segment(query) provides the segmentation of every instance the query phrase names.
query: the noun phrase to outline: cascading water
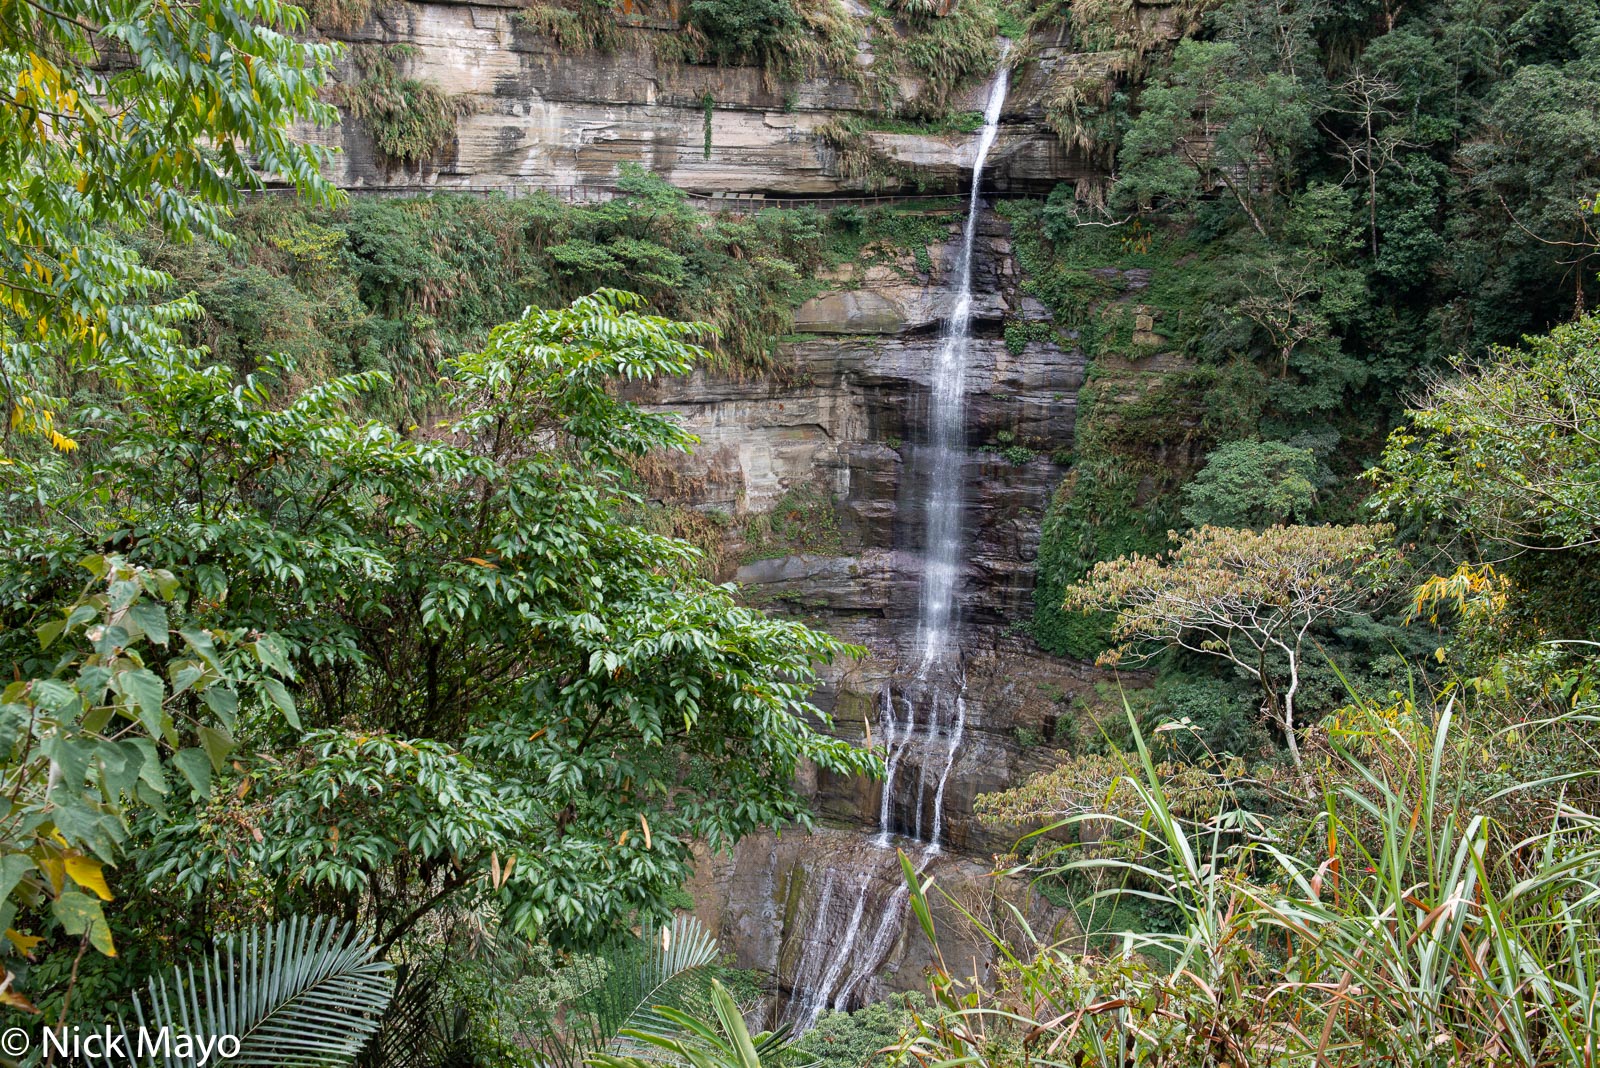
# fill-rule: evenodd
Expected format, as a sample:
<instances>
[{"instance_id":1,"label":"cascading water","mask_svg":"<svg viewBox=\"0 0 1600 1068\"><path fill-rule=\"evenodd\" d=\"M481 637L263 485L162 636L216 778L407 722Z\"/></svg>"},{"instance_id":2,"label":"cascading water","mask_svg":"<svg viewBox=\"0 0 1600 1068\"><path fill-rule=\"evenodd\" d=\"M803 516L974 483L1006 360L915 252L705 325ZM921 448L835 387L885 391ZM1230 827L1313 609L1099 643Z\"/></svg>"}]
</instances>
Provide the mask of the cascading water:
<instances>
[{"instance_id":1,"label":"cascading water","mask_svg":"<svg viewBox=\"0 0 1600 1068\"><path fill-rule=\"evenodd\" d=\"M880 842L887 845L891 832L906 832L928 843L928 851L936 854L942 846L944 798L949 777L965 734L966 708L960 658L951 656L951 643L957 625L956 596L964 546L964 464L966 453L966 381L971 343L972 264L984 164L998 132L998 120L1008 87L1008 71L1002 66L991 88L975 153L973 182L955 271L956 297L931 374L928 441L917 449L917 458L925 473L923 560L916 645L917 665L909 691L899 694L905 713L905 724L896 722L893 688L885 691L882 730L889 751L880 810ZM910 755L918 767L909 819L895 821L897 778ZM930 765L937 771L929 819L930 833L923 838L924 812ZM915 707L920 702L926 709L921 730L917 729Z\"/></svg>"},{"instance_id":2,"label":"cascading water","mask_svg":"<svg viewBox=\"0 0 1600 1068\"><path fill-rule=\"evenodd\" d=\"M914 669L904 690L884 689L880 730L887 752L878 834L855 864L838 863L826 872L808 926L811 934L796 966L788 1020L803 1032L828 1008L847 1009L861 987L881 969L902 929L909 895L890 836L898 833L922 843L915 869L920 873L940 851L944 829L943 811L946 789L966 728L964 676L952 646L958 624L956 594L962 568L967 364L971 345L972 265L984 166L995 139L1009 81L1002 44L1001 65L989 92L975 154L968 210L954 272L955 298L931 372L928 436L916 453L925 495L922 568ZM910 779L906 764L915 764L915 797L905 798L896 788L900 778ZM875 889L882 896L876 923L865 922ZM923 817L932 780L931 810Z\"/></svg>"},{"instance_id":3,"label":"cascading water","mask_svg":"<svg viewBox=\"0 0 1600 1068\"><path fill-rule=\"evenodd\" d=\"M972 256L979 211L979 200L984 164L998 132L998 120L1008 87L1008 71L1002 66L991 88L976 149L969 205L955 271L956 297L932 371L928 442L918 452L927 458L928 478L925 518L924 559L918 622L919 676L945 661L955 617L955 592L960 570L963 544L966 377L971 338Z\"/></svg>"}]
</instances>

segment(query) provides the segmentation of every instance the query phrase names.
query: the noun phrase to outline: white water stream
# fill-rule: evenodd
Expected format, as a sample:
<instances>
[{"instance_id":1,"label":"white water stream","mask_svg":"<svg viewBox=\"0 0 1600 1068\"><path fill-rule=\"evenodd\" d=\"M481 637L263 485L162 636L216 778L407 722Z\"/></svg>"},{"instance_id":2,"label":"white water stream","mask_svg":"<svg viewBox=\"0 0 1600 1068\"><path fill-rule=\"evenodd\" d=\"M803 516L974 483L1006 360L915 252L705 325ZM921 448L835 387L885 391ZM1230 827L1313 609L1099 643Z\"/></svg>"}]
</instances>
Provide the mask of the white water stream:
<instances>
[{"instance_id":1,"label":"white water stream","mask_svg":"<svg viewBox=\"0 0 1600 1068\"><path fill-rule=\"evenodd\" d=\"M877 836L871 840L872 853L853 867L835 866L824 872L808 926L810 937L797 963L787 1019L800 1031L810 1028L826 1008L847 1009L860 988L880 970L902 931L909 895L891 838L897 833L921 842L915 867L919 875L942 849L945 791L966 730L964 676L952 644L959 628L955 596L962 571L966 441L966 382L971 341L972 265L984 166L995 139L1009 81L1003 44L1000 69L990 89L975 152L969 206L954 271L955 297L931 373L928 438L916 454L925 472L923 559L916 640L916 666L910 686L898 694L887 686L883 696L880 730L887 753ZM906 800L910 809L897 819L897 780L910 777L907 759L916 765L915 796ZM875 886L881 894L875 923L867 919ZM925 838L924 812L930 777L934 782Z\"/></svg>"}]
</instances>

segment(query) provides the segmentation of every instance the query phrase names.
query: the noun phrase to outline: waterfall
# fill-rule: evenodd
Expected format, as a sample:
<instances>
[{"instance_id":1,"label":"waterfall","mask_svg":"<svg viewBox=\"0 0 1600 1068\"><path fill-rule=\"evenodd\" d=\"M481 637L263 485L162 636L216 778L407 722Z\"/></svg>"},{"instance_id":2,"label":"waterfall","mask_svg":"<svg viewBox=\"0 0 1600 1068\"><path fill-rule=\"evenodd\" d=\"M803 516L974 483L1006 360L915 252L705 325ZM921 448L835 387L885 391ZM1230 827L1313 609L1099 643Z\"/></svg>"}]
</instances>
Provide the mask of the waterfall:
<instances>
[{"instance_id":1,"label":"waterfall","mask_svg":"<svg viewBox=\"0 0 1600 1068\"><path fill-rule=\"evenodd\" d=\"M942 846L944 794L967 727L964 679L950 645L957 629L956 594L964 549L964 464L966 453L966 380L971 343L972 267L984 166L997 134L999 116L1008 89L1009 71L1002 65L991 86L976 147L969 205L955 267L955 296L931 372L928 440L916 454L925 471L923 558L916 645L917 665L911 687L918 693L900 695L906 711L904 726L896 722L893 688L886 689L882 729L888 749L878 839L884 845L897 829L894 819L897 778L910 750L918 757L913 817L898 829L926 842L935 854ZM930 766L937 771L926 840L923 831ZM913 709L917 702L928 708L919 739Z\"/></svg>"},{"instance_id":2,"label":"waterfall","mask_svg":"<svg viewBox=\"0 0 1600 1068\"><path fill-rule=\"evenodd\" d=\"M887 752L877 834L866 844L872 854L847 874L842 854L826 871L816 905L800 930L810 933L796 966L787 1016L799 1032L810 1028L826 1008L847 1009L862 987L880 971L902 933L910 894L891 837L899 833L921 843L914 869L920 875L941 850L945 793L966 729L965 677L953 643L958 624L955 599L962 566L967 362L971 343L972 267L984 166L995 139L1010 75L1004 64L1008 44L1002 41L1001 66L990 88L975 152L969 204L954 272L955 293L931 373L928 440L916 450L925 494L922 569L916 643L916 666L905 689L884 688L880 731ZM897 814L896 803L907 792L896 784L910 777L907 761L917 766L910 814Z\"/></svg>"},{"instance_id":3,"label":"waterfall","mask_svg":"<svg viewBox=\"0 0 1600 1068\"><path fill-rule=\"evenodd\" d=\"M972 298L972 256L980 205L979 198L985 162L998 132L998 121L1008 87L1009 71L1002 65L991 88L976 149L968 210L955 272L956 295L932 371L929 436L925 449L929 471L925 518L924 556L918 624L919 676L945 660L954 620L955 591L960 572L963 540L966 379L969 352Z\"/></svg>"}]
</instances>

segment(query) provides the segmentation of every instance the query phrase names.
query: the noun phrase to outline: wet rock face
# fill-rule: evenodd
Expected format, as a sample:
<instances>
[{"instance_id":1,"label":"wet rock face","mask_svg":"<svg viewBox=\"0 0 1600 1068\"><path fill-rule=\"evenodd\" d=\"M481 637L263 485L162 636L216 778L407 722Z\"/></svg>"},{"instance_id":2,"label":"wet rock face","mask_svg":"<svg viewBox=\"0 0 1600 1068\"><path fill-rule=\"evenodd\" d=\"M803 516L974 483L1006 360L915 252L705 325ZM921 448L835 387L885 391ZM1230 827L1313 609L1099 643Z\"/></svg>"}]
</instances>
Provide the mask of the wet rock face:
<instances>
[{"instance_id":1,"label":"wet rock face","mask_svg":"<svg viewBox=\"0 0 1600 1068\"><path fill-rule=\"evenodd\" d=\"M779 379L731 380L705 374L657 385L639 397L679 413L701 443L691 456L671 459L670 487L690 487L686 493L663 492L676 503L722 511L735 519L766 511L797 487L821 487L832 497L843 557L750 561L730 574L756 603L814 618L891 662L898 658L917 609L916 577L926 498L918 477L917 451L928 420L929 371L941 343L942 268L954 262L957 233L945 245L931 250L935 271L927 277L876 266L800 308L800 322L830 321L832 329L786 345L780 361L787 369ZM959 599L962 620L972 626L972 648L1016 648L1020 642L1006 630L1031 614L1031 563L1036 553L1039 517L1064 470L1047 453L1069 446L1086 359L1066 342L1030 341L1014 354L1002 337L1005 319L1043 319L1035 303L1021 295L1005 222L987 211L982 217L973 271L977 319L967 378L966 526L969 547ZM1023 450L1008 456L1002 449L1008 443Z\"/></svg>"},{"instance_id":2,"label":"wet rock face","mask_svg":"<svg viewBox=\"0 0 1600 1068\"><path fill-rule=\"evenodd\" d=\"M304 130L308 137L342 149L332 177L345 187L502 187L518 184L597 191L613 188L623 163L639 164L692 193L736 192L786 196L826 196L855 190L816 131L831 121L876 110L849 82L833 76L779 85L758 68L661 62L655 57L656 40L676 31L664 26L630 28L613 52L575 52L535 33L518 19L519 4L406 1L380 6L366 25L337 34L352 45L408 45L404 74L433 84L463 105L454 143L441 157L412 167L379 159L361 122L347 118L331 130ZM996 188L1047 191L1058 182L1092 178L1086 162L1068 152L1043 121L1042 100L1052 77L1072 57L1047 44L1017 77L987 174ZM875 150L916 173L916 185L931 191L963 189L970 179L972 145L967 134L870 133ZM983 86L975 84L952 108L981 109ZM353 57L346 57L338 71L343 81L357 78ZM912 80L901 89L913 101L922 88Z\"/></svg>"},{"instance_id":3,"label":"wet rock face","mask_svg":"<svg viewBox=\"0 0 1600 1068\"><path fill-rule=\"evenodd\" d=\"M998 930L1011 931L1016 924L1006 905L1015 905L1037 931L1053 930L1065 915L1014 882L994 880L990 866L950 852L931 855L911 843L882 844L853 832L824 828L813 834L757 835L745 839L729 854L700 854L696 877L689 885L697 916L733 954L735 967L767 971L774 980L762 1027L785 1021L804 1025L826 1008L855 1009L897 991L926 991L928 974L936 962L933 947L907 907L909 898L898 852L902 848L914 867ZM929 898L942 953L947 961L990 961L989 943L940 894Z\"/></svg>"},{"instance_id":4,"label":"wet rock face","mask_svg":"<svg viewBox=\"0 0 1600 1068\"><path fill-rule=\"evenodd\" d=\"M1044 657L1018 629L1032 613L1032 572L1041 514L1064 471L1047 453L1070 446L1085 358L1068 339L1029 342L1014 353L1004 342L1006 320L1044 320L1043 310L1021 294L1006 223L985 211L974 251L975 326L968 367L964 566L958 589L961 712L958 745L954 707L917 692L915 644L926 495L916 451L927 434L931 365L936 357L958 232L930 253L932 275L880 266L863 268L799 311L806 337L785 346L781 379L732 381L706 375L656 384L640 398L679 412L702 443L665 482L695 490L669 497L676 503L726 512L733 530L805 487L824 489L838 533L838 554L802 552L732 562L727 573L751 603L798 616L872 652L866 660L837 666L818 698L842 736L892 746L894 773L887 805L884 783L811 771L804 781L825 828L817 834L750 839L730 856L705 860L693 889L702 913L743 965L770 973L784 1019L799 1023L822 1007L858 1005L889 991L922 988L930 949L914 922L906 927L897 846L949 887L975 898L993 892L992 855L1009 852L1021 829L983 825L973 814L974 799L1049 767L1059 714L1096 680L1093 668ZM960 952L986 961L988 944L976 941ZM898 836L885 844L879 833L884 817ZM927 850L937 820L942 850ZM1023 896L1026 888L1007 884L1000 893Z\"/></svg>"}]
</instances>

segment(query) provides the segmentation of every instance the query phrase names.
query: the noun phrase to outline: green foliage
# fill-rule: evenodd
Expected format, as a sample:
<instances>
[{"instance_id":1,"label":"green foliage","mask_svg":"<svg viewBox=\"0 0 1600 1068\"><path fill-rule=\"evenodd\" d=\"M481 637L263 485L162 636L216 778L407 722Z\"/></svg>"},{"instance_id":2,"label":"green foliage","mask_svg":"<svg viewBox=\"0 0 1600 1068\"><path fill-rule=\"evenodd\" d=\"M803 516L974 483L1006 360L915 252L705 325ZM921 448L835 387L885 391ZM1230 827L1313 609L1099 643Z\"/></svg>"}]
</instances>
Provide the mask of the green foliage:
<instances>
[{"instance_id":1,"label":"green foliage","mask_svg":"<svg viewBox=\"0 0 1600 1068\"><path fill-rule=\"evenodd\" d=\"M907 75L923 79L922 91L912 101L897 100L897 79L879 73L874 87L886 108L905 114L927 118L945 112L956 89L992 76L998 63L999 14L1003 6L993 0L965 0L951 5L900 4L898 13L908 30L902 36L886 25L887 19L877 20L885 31L874 35L875 59L895 75Z\"/></svg>"},{"instance_id":2,"label":"green foliage","mask_svg":"<svg viewBox=\"0 0 1600 1068\"><path fill-rule=\"evenodd\" d=\"M1309 790L1285 791L1276 815L1241 806L1230 774L1213 777L1205 803L1189 803L1154 756L1130 715L1134 744L1110 788L1046 828L1083 843L1036 852L1032 870L1100 880L1094 895L1127 923L1120 944L1086 952L1082 938L1050 943L1025 930L1009 937L987 929L1002 954L998 980L958 985L946 968L932 980L941 1008L903 1049L927 1061L986 1058L1028 1042L1047 1042L1070 1064L1186 1065L1219 1061L1312 1064L1336 1053L1340 1064L1441 1066L1465 1055L1497 1055L1512 1063L1568 1063L1594 1038L1593 895L1586 891L1600 869L1587 802L1570 805L1571 791L1594 797L1593 771L1501 775L1490 769L1516 766L1525 728L1466 725L1452 698L1421 708L1356 699L1325 732L1315 732L1316 781ZM1577 712L1548 721L1544 744L1593 744L1586 699ZM1124 904L1143 900L1170 913L1176 921L1167 931ZM911 891L917 915L937 943L923 885ZM1107 853L1097 845L1109 829L1135 848Z\"/></svg>"},{"instance_id":3,"label":"green foliage","mask_svg":"<svg viewBox=\"0 0 1600 1068\"><path fill-rule=\"evenodd\" d=\"M1591 432L1600 418L1600 320L1590 315L1516 349L1495 348L1491 361L1477 366L1462 359L1454 365L1455 377L1440 381L1420 408L1408 412L1409 424L1391 433L1381 464L1371 475L1382 486L1377 503L1381 512L1421 521L1442 521L1483 541L1510 549L1572 550L1592 544L1600 518L1600 459Z\"/></svg>"},{"instance_id":4,"label":"green foliage","mask_svg":"<svg viewBox=\"0 0 1600 1068\"><path fill-rule=\"evenodd\" d=\"M117 952L101 902L113 900L105 869L121 860L128 836L127 812L144 805L159 811L189 795L204 798L236 743L241 707L275 708L296 723L294 700L280 681L290 673L282 646L274 637L207 626L170 570L133 566L120 557L87 556L80 563L90 576L81 593L58 612L41 612L34 627L10 637L16 679L0 695L0 717L6 741L5 807L13 817L0 844L0 927L9 937L7 957L40 941L15 929L54 929L111 957ZM27 1004L13 991L12 1004Z\"/></svg>"},{"instance_id":5,"label":"green foliage","mask_svg":"<svg viewBox=\"0 0 1600 1068\"><path fill-rule=\"evenodd\" d=\"M1309 518L1315 492L1316 458L1309 449L1298 448L1279 442L1230 442L1208 454L1205 465L1183 491L1188 502L1183 510L1184 517L1196 527L1215 526L1258 529Z\"/></svg>"},{"instance_id":6,"label":"green foliage","mask_svg":"<svg viewBox=\"0 0 1600 1068\"><path fill-rule=\"evenodd\" d=\"M1137 499L1138 481L1124 466L1109 461L1079 465L1056 490L1042 523L1040 548L1036 564L1034 638L1047 651L1086 659L1095 657L1110 644L1109 616L1068 611L1062 607L1066 589L1084 576L1096 562L1134 553L1153 553L1163 546L1168 525L1155 507L1140 508Z\"/></svg>"},{"instance_id":7,"label":"green foliage","mask_svg":"<svg viewBox=\"0 0 1600 1068\"><path fill-rule=\"evenodd\" d=\"M72 1L46 9L23 5L0 12L0 78L9 88L0 116L0 270L0 386L7 412L6 462L31 461L35 445L69 451L77 444L58 428L57 374L64 367L111 375L117 366L152 358L170 343L171 323L194 312L190 302L154 303L168 280L117 241L118 234L155 224L170 239L184 241L196 234L220 239L219 211L245 189L261 188L263 173L276 174L326 202L337 196L320 176L326 153L294 141L287 132L297 120L326 121L332 113L316 96L334 58L331 47L298 42L287 33L302 26L301 12L271 0L206 0L167 12L120 0L94 4Z\"/></svg>"},{"instance_id":8,"label":"green foliage","mask_svg":"<svg viewBox=\"0 0 1600 1068\"><path fill-rule=\"evenodd\" d=\"M1037 454L1033 450L1021 445L1013 445L1005 447L1000 454L1010 463L1016 466L1026 465L1034 459Z\"/></svg>"},{"instance_id":9,"label":"green foliage","mask_svg":"<svg viewBox=\"0 0 1600 1068\"><path fill-rule=\"evenodd\" d=\"M884 1053L916 1033L918 1018L928 1011L926 999L918 993L891 994L852 1013L837 1011L824 1012L812 1027L795 1042L796 1053L819 1068L864 1068L868 1065L882 1063L893 1065L903 1059L896 1052Z\"/></svg>"},{"instance_id":10,"label":"green foliage","mask_svg":"<svg viewBox=\"0 0 1600 1068\"><path fill-rule=\"evenodd\" d=\"M1004 339L1007 350L1014 356L1021 356L1030 342L1043 342L1055 340L1056 334L1049 323L1036 321L1008 320L1004 329Z\"/></svg>"},{"instance_id":11,"label":"green foliage","mask_svg":"<svg viewBox=\"0 0 1600 1068\"><path fill-rule=\"evenodd\" d=\"M669 1034L673 1027L660 1011L661 1007L683 1011L694 1001L709 997L711 985L717 982L717 944L694 917L679 917L659 929L652 928L609 945L600 955L601 979L588 989L560 1004L560 1013L541 1013L534 1024L542 1061L559 1065L581 1065L591 1056L616 1047L625 1032L643 1030Z\"/></svg>"},{"instance_id":12,"label":"green foliage","mask_svg":"<svg viewBox=\"0 0 1600 1068\"><path fill-rule=\"evenodd\" d=\"M697 212L659 178L631 171L622 180L632 194L604 205L572 206L544 196L517 198L451 196L359 199L331 216L275 202L252 204L231 225L237 241L233 250L202 242L180 254L162 242L141 243L143 253L174 275L180 288L194 292L205 314L189 329L189 338L245 372L284 356L283 385L304 383L335 374L378 369L391 376L398 388L368 395L374 410L411 423L438 409L441 355L481 347L489 329L529 306L562 304L601 284L637 290L664 314L713 322L718 328L713 362L743 374L773 369L776 340L792 330L792 310L810 291L806 280L826 255L826 219L811 210L712 215Z\"/></svg>"},{"instance_id":13,"label":"green foliage","mask_svg":"<svg viewBox=\"0 0 1600 1068\"><path fill-rule=\"evenodd\" d=\"M792 779L802 759L847 773L871 769L874 759L807 726L815 663L854 651L803 627L734 605L729 591L692 578L698 554L686 544L618 522L621 509L640 506L628 463L689 440L675 422L617 398L615 382L685 373L708 355L691 343L711 328L638 314L639 297L604 291L558 311L532 310L492 333L483 351L454 360L445 408L456 415L435 434L407 434L351 414L362 391L385 384L377 373L330 380L276 402L261 380L203 364L198 354L137 370L93 412L95 495L79 494L74 471L43 487L52 506L41 514L12 506L1 654L18 683L6 697L12 723L35 722L42 743L64 731L74 772L45 785L51 812L72 815L68 794L84 790L91 821L58 823L66 849L105 860L126 834L117 801L137 792L138 879L181 911L187 902L229 900L232 914L248 918L313 905L359 917L387 950L443 906L494 908L509 927L567 943L592 943L630 923L660 915L688 873L690 841L724 849L755 827L808 820ZM105 540L125 544L126 565L88 615L77 611L76 560ZM76 655L41 661L32 633L38 619L59 619ZM97 937L90 899L72 890L64 933ZM177 792L150 757L151 746L177 749L170 762L195 788ZM24 745L22 786L43 786L50 761ZM91 688L92 704L47 681L56 671ZM113 751L92 749L115 715L127 719ZM78 884L96 888L88 863L58 857ZM162 569L184 579L187 603L156 607L175 594ZM108 665L130 681L104 700Z\"/></svg>"},{"instance_id":14,"label":"green foliage","mask_svg":"<svg viewBox=\"0 0 1600 1068\"><path fill-rule=\"evenodd\" d=\"M873 264L883 263L908 274L901 261L906 251L911 254L916 273L922 276L932 275L933 265L929 248L948 240L950 226L960 208L958 201L952 201L951 209L927 208L911 210L890 207L862 209L852 206L837 207L829 216L831 227L828 249L830 259L836 263L867 262Z\"/></svg>"},{"instance_id":15,"label":"green foliage","mask_svg":"<svg viewBox=\"0 0 1600 1068\"><path fill-rule=\"evenodd\" d=\"M222 209L273 172L327 204L338 198L319 174L326 155L287 136L294 122L331 116L316 96L334 58L331 48L300 43L284 33L302 25L298 10L273 3L201 3L165 12L127 4L11 8L0 16L0 76L10 88L0 121L0 190L0 383L7 409L5 455L0 460L5 566L0 582L7 684L0 701L7 821L0 847L0 929L5 932L5 1004L31 1007L17 980L48 941L114 955L111 866L127 858L130 813L200 795L231 748L241 715L294 714L283 650L272 638L210 621L196 589L203 576L179 561L154 564L128 554L127 523L109 524L75 546L35 535L65 494L92 501L100 487L72 484L86 413L66 413L57 394L71 392L83 375L110 389L163 372L179 343L176 324L197 310L188 298L159 303L170 280L122 243L127 233L149 227L177 245L199 235L220 240Z\"/></svg>"},{"instance_id":16,"label":"green foliage","mask_svg":"<svg viewBox=\"0 0 1600 1068\"><path fill-rule=\"evenodd\" d=\"M1124 137L1119 155L1121 173L1114 190L1114 204L1134 210L1165 202L1191 207L1197 198L1218 185L1223 186L1262 237L1266 237L1261 190L1278 191L1291 179L1295 156L1310 136L1312 115L1307 84L1279 70L1253 71L1248 55L1234 42L1185 40L1173 50L1170 64L1140 93L1138 115ZM1204 99L1205 142L1194 144L1194 119Z\"/></svg>"},{"instance_id":17,"label":"green foliage","mask_svg":"<svg viewBox=\"0 0 1600 1068\"><path fill-rule=\"evenodd\" d=\"M1515 625L1528 641L1553 636L1593 637L1600 625L1592 608L1593 590L1589 577L1600 509L1600 456L1594 445L1594 428L1600 421L1596 356L1600 349L1600 321L1590 316L1528 341L1521 349L1493 349L1491 363L1455 362L1454 377L1440 380L1404 424L1390 435L1380 463L1368 476L1379 486L1373 502L1377 514L1393 517L1433 536L1456 561L1469 565L1505 557L1504 575L1511 580ZM1510 642L1509 634L1497 634L1496 644Z\"/></svg>"},{"instance_id":18,"label":"green foliage","mask_svg":"<svg viewBox=\"0 0 1600 1068\"><path fill-rule=\"evenodd\" d=\"M1066 590L1067 608L1116 612L1112 633L1118 644L1099 658L1104 663L1117 664L1128 653L1147 661L1158 648L1178 648L1227 662L1261 686L1269 719L1280 729L1291 758L1301 763L1296 741L1296 702L1303 680L1305 645L1314 631L1334 626L1384 595L1394 557L1384 546L1392 527L1272 527L1260 532L1206 526L1185 536L1170 535L1177 546L1161 557L1135 555L1098 563L1083 580Z\"/></svg>"},{"instance_id":19,"label":"green foliage","mask_svg":"<svg viewBox=\"0 0 1600 1068\"><path fill-rule=\"evenodd\" d=\"M431 83L400 75L399 67L410 55L409 45L358 47L354 53L360 79L340 88L339 100L351 115L363 122L381 158L392 164L417 165L443 154L454 142L457 120L465 105Z\"/></svg>"},{"instance_id":20,"label":"green foliage","mask_svg":"<svg viewBox=\"0 0 1600 1068\"><path fill-rule=\"evenodd\" d=\"M711 986L712 1018L706 1019L667 1006L657 1010L663 1026L629 1029L623 1034L652 1048L647 1056L618 1056L602 1052L588 1059L597 1068L644 1068L656 1062L658 1049L669 1055L674 1062L696 1068L762 1068L763 1061L769 1065L781 1064L791 1056L792 1048L787 1027L751 1036L738 1005L719 981L712 979Z\"/></svg>"},{"instance_id":21,"label":"green foliage","mask_svg":"<svg viewBox=\"0 0 1600 1068\"><path fill-rule=\"evenodd\" d=\"M788 491L771 509L752 518L745 526L743 558L744 562L802 554L837 556L842 554L842 540L831 494L819 485L804 485Z\"/></svg>"},{"instance_id":22,"label":"green foliage","mask_svg":"<svg viewBox=\"0 0 1600 1068\"><path fill-rule=\"evenodd\" d=\"M789 0L690 0L685 9L686 21L704 35L715 58L720 62L767 61L789 36L802 26L799 14Z\"/></svg>"}]
</instances>

